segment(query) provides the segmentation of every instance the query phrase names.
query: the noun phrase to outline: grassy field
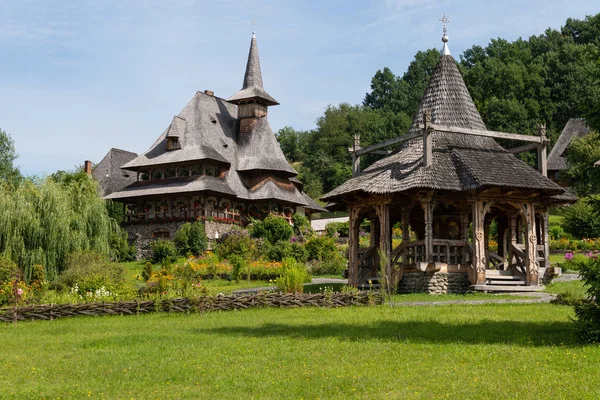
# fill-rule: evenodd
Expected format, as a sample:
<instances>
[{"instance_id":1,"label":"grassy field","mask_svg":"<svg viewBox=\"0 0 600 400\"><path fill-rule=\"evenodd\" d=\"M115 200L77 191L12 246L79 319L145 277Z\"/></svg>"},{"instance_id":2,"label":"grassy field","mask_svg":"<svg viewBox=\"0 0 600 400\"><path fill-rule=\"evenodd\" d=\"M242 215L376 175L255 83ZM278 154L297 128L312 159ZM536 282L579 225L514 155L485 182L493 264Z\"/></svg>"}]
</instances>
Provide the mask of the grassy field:
<instances>
[{"instance_id":1,"label":"grassy field","mask_svg":"<svg viewBox=\"0 0 600 400\"><path fill-rule=\"evenodd\" d=\"M537 304L533 305L502 305L414 307L391 308L384 306L342 309L269 309L189 315L159 314L134 317L86 317L47 322L34 322L0 325L0 398L108 398L281 399L478 398L537 398L600 398L600 347L577 345L570 319L571 307Z\"/></svg>"}]
</instances>

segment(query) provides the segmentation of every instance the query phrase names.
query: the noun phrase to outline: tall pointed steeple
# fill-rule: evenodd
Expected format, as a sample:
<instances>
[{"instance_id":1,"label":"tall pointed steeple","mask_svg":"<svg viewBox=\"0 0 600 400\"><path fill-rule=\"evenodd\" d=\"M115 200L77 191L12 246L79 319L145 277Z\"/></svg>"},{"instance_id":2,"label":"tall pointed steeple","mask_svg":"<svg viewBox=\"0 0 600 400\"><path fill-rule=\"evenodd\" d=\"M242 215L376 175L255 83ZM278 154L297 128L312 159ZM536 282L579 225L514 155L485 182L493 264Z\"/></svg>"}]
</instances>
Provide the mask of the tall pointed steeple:
<instances>
[{"instance_id":1,"label":"tall pointed steeple","mask_svg":"<svg viewBox=\"0 0 600 400\"><path fill-rule=\"evenodd\" d=\"M235 104L246 103L252 100L256 103L268 106L278 105L279 103L264 90L263 83L258 52L256 36L253 31L242 89L228 99L228 101Z\"/></svg>"}]
</instances>

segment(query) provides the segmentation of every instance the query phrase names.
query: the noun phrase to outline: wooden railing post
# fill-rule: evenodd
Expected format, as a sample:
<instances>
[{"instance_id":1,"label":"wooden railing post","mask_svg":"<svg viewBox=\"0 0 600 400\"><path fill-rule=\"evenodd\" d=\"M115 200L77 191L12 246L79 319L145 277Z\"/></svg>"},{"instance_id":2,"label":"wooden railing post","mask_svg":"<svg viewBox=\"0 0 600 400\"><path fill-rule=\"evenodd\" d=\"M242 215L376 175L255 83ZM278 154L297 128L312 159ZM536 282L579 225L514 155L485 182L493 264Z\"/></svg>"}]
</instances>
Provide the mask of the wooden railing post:
<instances>
[{"instance_id":1,"label":"wooden railing post","mask_svg":"<svg viewBox=\"0 0 600 400\"><path fill-rule=\"evenodd\" d=\"M351 206L349 216L349 239L348 243L349 247L348 276L348 285L358 285L358 267L359 259L358 255L359 241L359 209Z\"/></svg>"},{"instance_id":2,"label":"wooden railing post","mask_svg":"<svg viewBox=\"0 0 600 400\"><path fill-rule=\"evenodd\" d=\"M423 209L424 213L425 231L425 262L433 262L433 206L432 193L428 192L421 200L421 205Z\"/></svg>"},{"instance_id":3,"label":"wooden railing post","mask_svg":"<svg viewBox=\"0 0 600 400\"><path fill-rule=\"evenodd\" d=\"M535 211L533 203L527 203L525 207L525 213L527 229L527 233L525 246L526 252L526 259L527 285L530 286L537 286L539 283L539 265L537 261L537 247L536 226Z\"/></svg>"},{"instance_id":4,"label":"wooden railing post","mask_svg":"<svg viewBox=\"0 0 600 400\"><path fill-rule=\"evenodd\" d=\"M547 145L548 143L546 135L546 124L544 123L538 125L538 133L540 137L540 143L538 146L538 168L542 175L547 176Z\"/></svg>"}]
</instances>

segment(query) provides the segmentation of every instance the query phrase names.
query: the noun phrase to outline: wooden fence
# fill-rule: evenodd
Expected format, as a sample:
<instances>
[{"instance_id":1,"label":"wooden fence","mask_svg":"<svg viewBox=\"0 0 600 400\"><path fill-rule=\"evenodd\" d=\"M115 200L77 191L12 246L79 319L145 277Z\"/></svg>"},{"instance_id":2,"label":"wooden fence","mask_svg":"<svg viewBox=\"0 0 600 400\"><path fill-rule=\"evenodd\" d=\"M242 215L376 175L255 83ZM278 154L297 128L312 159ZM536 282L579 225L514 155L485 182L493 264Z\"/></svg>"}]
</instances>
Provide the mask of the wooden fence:
<instances>
[{"instance_id":1,"label":"wooden fence","mask_svg":"<svg viewBox=\"0 0 600 400\"><path fill-rule=\"evenodd\" d=\"M361 305L382 304L382 299L380 295L366 292L358 293L329 293L307 294L262 293L241 295L204 296L196 298L185 298L158 300L147 300L115 302L23 306L0 309L0 322L11 322L35 320L52 320L60 318L79 316L128 315L136 315L157 312L193 312L226 311L253 308L267 308L325 307L325 308Z\"/></svg>"}]
</instances>

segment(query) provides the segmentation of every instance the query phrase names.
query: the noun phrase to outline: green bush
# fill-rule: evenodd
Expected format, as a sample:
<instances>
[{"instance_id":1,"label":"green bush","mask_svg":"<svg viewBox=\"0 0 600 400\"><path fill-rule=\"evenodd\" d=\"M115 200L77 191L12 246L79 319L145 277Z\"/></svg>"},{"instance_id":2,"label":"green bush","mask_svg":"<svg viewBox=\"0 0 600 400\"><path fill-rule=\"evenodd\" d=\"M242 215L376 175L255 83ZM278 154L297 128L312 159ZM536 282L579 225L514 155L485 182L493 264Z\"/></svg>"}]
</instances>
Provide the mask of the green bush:
<instances>
[{"instance_id":1,"label":"green bush","mask_svg":"<svg viewBox=\"0 0 600 400\"><path fill-rule=\"evenodd\" d=\"M349 222L329 222L325 227L326 234L330 237L335 237L336 235L340 237L349 237Z\"/></svg>"},{"instance_id":2,"label":"green bush","mask_svg":"<svg viewBox=\"0 0 600 400\"><path fill-rule=\"evenodd\" d=\"M301 263L306 263L308 260L309 255L308 251L304 245L300 243L291 243L290 252L289 256L293 258L297 261Z\"/></svg>"},{"instance_id":3,"label":"green bush","mask_svg":"<svg viewBox=\"0 0 600 400\"><path fill-rule=\"evenodd\" d=\"M61 272L54 283L54 286L60 291L71 290L84 297L100 298L107 297L111 294L115 294L122 289L125 281L125 271L123 267L113 263L96 253L87 251L89 252L77 252L73 253L68 256L65 270Z\"/></svg>"},{"instance_id":4,"label":"green bush","mask_svg":"<svg viewBox=\"0 0 600 400\"><path fill-rule=\"evenodd\" d=\"M566 209L564 212L564 230L575 237L580 238L595 238L600 237L600 218L594 207L589 203L590 199L584 198Z\"/></svg>"},{"instance_id":5,"label":"green bush","mask_svg":"<svg viewBox=\"0 0 600 400\"><path fill-rule=\"evenodd\" d=\"M185 256L189 253L197 256L204 252L207 248L208 244L208 239L205 232L204 225L200 222L195 222L191 223L184 223L176 233L173 238L173 241L180 255Z\"/></svg>"},{"instance_id":6,"label":"green bush","mask_svg":"<svg viewBox=\"0 0 600 400\"><path fill-rule=\"evenodd\" d=\"M308 252L309 260L321 260L327 257L332 257L337 251L335 246L335 242L333 238L325 236L316 236L307 241L305 247Z\"/></svg>"},{"instance_id":7,"label":"green bush","mask_svg":"<svg viewBox=\"0 0 600 400\"><path fill-rule=\"evenodd\" d=\"M587 288L588 299L580 304L576 304L574 308L576 317L577 330L580 338L583 342L590 343L600 343L600 258L592 258L590 263L580 265L580 274Z\"/></svg>"},{"instance_id":8,"label":"green bush","mask_svg":"<svg viewBox=\"0 0 600 400\"><path fill-rule=\"evenodd\" d=\"M339 252L335 252L330 256L320 260L314 260L309 263L310 271L312 275L342 275L343 271L347 268L347 261Z\"/></svg>"},{"instance_id":9,"label":"green bush","mask_svg":"<svg viewBox=\"0 0 600 400\"><path fill-rule=\"evenodd\" d=\"M176 260L177 253L177 249L173 242L168 240L159 240L152 242L151 246L152 252L152 261L155 263L159 263L165 260L172 262Z\"/></svg>"},{"instance_id":10,"label":"green bush","mask_svg":"<svg viewBox=\"0 0 600 400\"><path fill-rule=\"evenodd\" d=\"M304 265L291 258L287 258L283 260L284 273L276 280L277 287L280 291L288 293L293 293L295 292L302 293L304 288L303 284L311 282L311 278Z\"/></svg>"},{"instance_id":11,"label":"green bush","mask_svg":"<svg viewBox=\"0 0 600 400\"><path fill-rule=\"evenodd\" d=\"M136 249L134 245L129 245L128 236L127 232L123 230L116 231L118 232L113 232L110 236L110 243L109 241L111 258L114 261L131 261L135 260L136 253Z\"/></svg>"},{"instance_id":12,"label":"green bush","mask_svg":"<svg viewBox=\"0 0 600 400\"><path fill-rule=\"evenodd\" d=\"M13 261L7 258L0 257L0 283L12 281L16 276L18 272L18 266Z\"/></svg>"},{"instance_id":13,"label":"green bush","mask_svg":"<svg viewBox=\"0 0 600 400\"><path fill-rule=\"evenodd\" d=\"M234 255L239 256L245 259L253 259L257 251L257 241L250 237L247 231L239 229L241 230L233 230L225 234L219 239L215 252L222 259L230 259Z\"/></svg>"},{"instance_id":14,"label":"green bush","mask_svg":"<svg viewBox=\"0 0 600 400\"><path fill-rule=\"evenodd\" d=\"M293 234L293 229L286 219L274 215L270 215L262 221L253 221L252 236L259 238L263 238L273 244L281 241L288 242L291 238Z\"/></svg>"},{"instance_id":15,"label":"green bush","mask_svg":"<svg viewBox=\"0 0 600 400\"><path fill-rule=\"evenodd\" d=\"M311 224L309 220L306 216L298 214L294 214L292 218L293 222L294 231L301 237L306 240L312 237L314 233Z\"/></svg>"},{"instance_id":16,"label":"green bush","mask_svg":"<svg viewBox=\"0 0 600 400\"><path fill-rule=\"evenodd\" d=\"M153 270L153 266L151 262L146 262L141 274L143 279L147 282L151 277L154 271Z\"/></svg>"}]
</instances>

